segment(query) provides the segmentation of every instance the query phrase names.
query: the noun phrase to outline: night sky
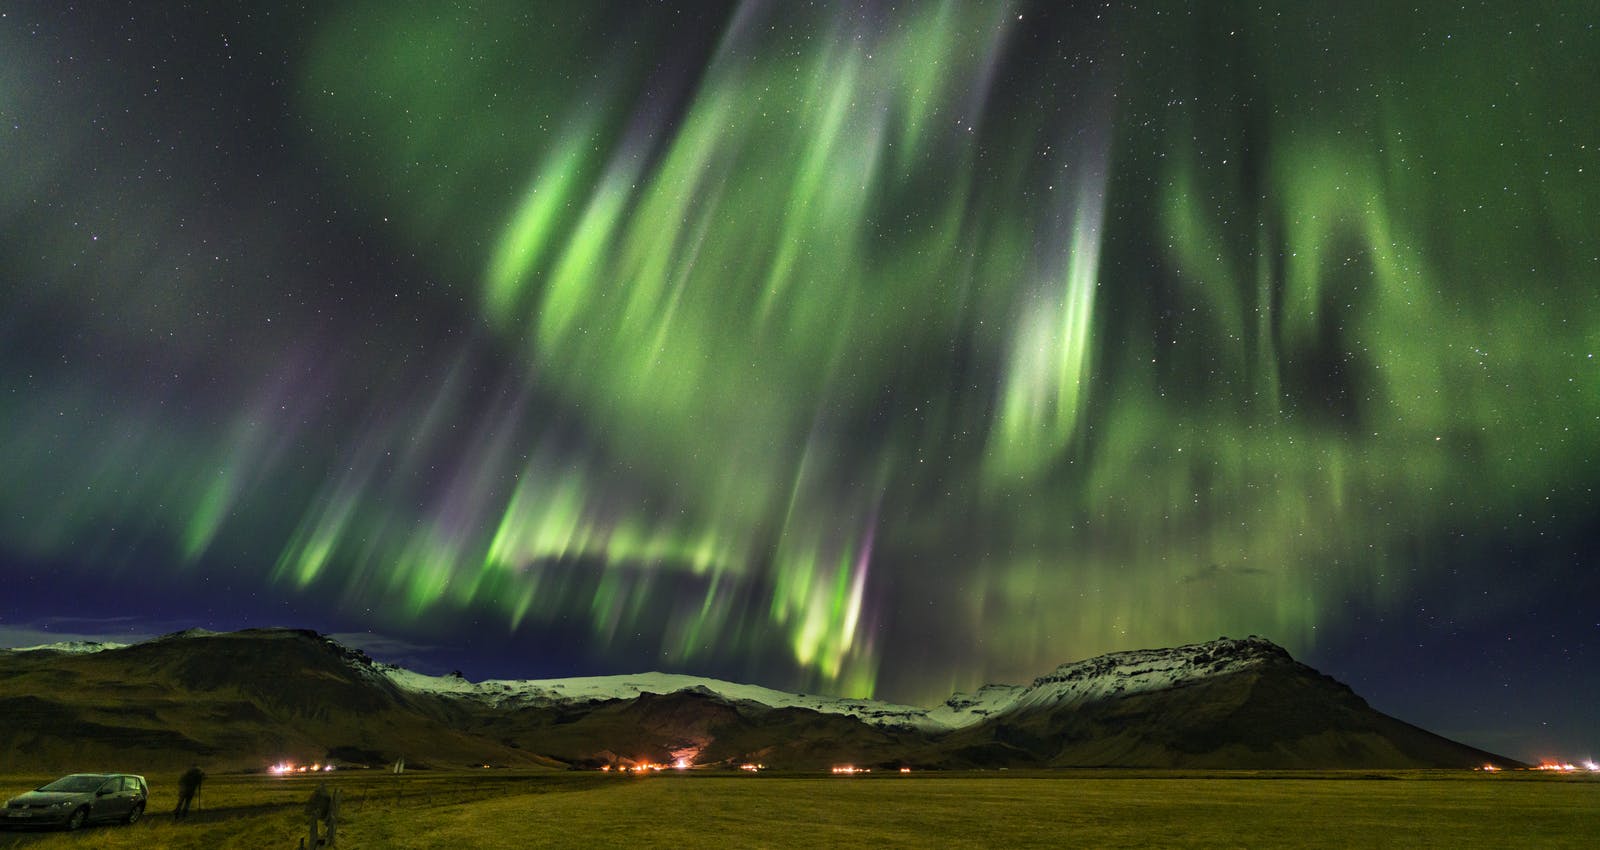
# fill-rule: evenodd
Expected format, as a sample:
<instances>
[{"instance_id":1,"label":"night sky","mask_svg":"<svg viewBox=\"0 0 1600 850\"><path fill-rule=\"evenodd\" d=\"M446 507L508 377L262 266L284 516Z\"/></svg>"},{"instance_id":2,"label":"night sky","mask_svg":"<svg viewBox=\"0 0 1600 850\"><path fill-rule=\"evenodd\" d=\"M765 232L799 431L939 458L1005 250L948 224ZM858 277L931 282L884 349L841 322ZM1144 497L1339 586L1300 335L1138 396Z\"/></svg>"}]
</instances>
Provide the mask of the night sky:
<instances>
[{"instance_id":1,"label":"night sky","mask_svg":"<svg viewBox=\"0 0 1600 850\"><path fill-rule=\"evenodd\" d=\"M1524 758L1600 756L1600 121L1600 2L1039 2L835 0L200 3L39 1L0 4L0 634L146 635L179 628L290 625L343 634L391 659L480 678L675 670L805 690L927 703L992 680L1019 682L1096 653L1259 633L1354 687L1378 708L1464 741Z\"/></svg>"}]
</instances>

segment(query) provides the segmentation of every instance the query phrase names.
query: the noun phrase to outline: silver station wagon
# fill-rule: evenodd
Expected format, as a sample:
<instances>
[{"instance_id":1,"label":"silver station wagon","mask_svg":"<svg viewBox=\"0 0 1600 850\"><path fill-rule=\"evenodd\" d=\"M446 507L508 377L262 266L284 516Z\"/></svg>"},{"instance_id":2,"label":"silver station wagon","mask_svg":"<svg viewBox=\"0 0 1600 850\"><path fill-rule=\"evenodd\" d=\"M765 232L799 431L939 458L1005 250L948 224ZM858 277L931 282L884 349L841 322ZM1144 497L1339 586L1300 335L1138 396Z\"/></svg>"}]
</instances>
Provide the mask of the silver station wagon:
<instances>
[{"instance_id":1,"label":"silver station wagon","mask_svg":"<svg viewBox=\"0 0 1600 850\"><path fill-rule=\"evenodd\" d=\"M6 826L62 826L72 831L94 821L116 821L132 824L141 818L147 805L148 789L145 779L139 775L95 773L68 775L24 794L12 798L5 803L0 823Z\"/></svg>"}]
</instances>

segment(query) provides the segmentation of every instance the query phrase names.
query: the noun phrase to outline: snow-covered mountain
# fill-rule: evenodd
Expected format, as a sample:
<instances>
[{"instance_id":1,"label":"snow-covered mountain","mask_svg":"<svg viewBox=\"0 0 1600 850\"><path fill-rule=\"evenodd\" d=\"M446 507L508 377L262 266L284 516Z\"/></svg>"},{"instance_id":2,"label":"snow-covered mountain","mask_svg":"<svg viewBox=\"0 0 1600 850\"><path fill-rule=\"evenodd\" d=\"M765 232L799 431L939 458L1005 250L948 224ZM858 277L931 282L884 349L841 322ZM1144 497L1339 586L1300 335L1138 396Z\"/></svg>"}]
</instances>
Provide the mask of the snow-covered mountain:
<instances>
[{"instance_id":1,"label":"snow-covered mountain","mask_svg":"<svg viewBox=\"0 0 1600 850\"><path fill-rule=\"evenodd\" d=\"M470 699L496 707L547 706L633 699L643 694L669 694L687 691L707 692L732 702L749 701L773 708L805 708L823 713L850 716L881 726L913 725L922 728L944 728L928 716L929 709L877 701L795 693L689 675L657 672L623 675L534 680L487 680L475 683L458 676L429 676L391 665L380 664L375 667L392 683L411 692Z\"/></svg>"},{"instance_id":2,"label":"snow-covered mountain","mask_svg":"<svg viewBox=\"0 0 1600 850\"><path fill-rule=\"evenodd\" d=\"M1274 661L1287 661L1290 657L1285 650L1265 638L1252 636L1242 639L1220 638L1214 641L1169 648L1119 652L1064 664L1028 685L988 685L973 694L958 693L939 706L927 711L929 720L942 728L964 728L995 717L1017 712L1092 702L1108 698L1186 686L1215 677L1236 673Z\"/></svg>"},{"instance_id":3,"label":"snow-covered mountain","mask_svg":"<svg viewBox=\"0 0 1600 850\"><path fill-rule=\"evenodd\" d=\"M623 675L531 680L487 680L475 683L458 675L434 676L375 661L370 668L382 678L408 692L468 700L492 707L543 707L634 699L645 693L662 695L688 691L708 692L731 702L751 702L771 708L799 708L849 717L883 728L910 727L931 733L965 728L1009 713L1065 705L1081 704L1114 697L1183 686L1212 677L1239 672L1269 661L1290 659L1286 651L1264 638L1252 636L1242 639L1225 639L1170 648L1120 652L1064 664L1028 685L990 684L973 693L956 693L939 705L929 707L792 692L684 674L653 672ZM70 641L11 649L15 652L43 651L84 654L124 648L129 644L93 641ZM160 641L211 636L215 633L198 628L160 637Z\"/></svg>"},{"instance_id":4,"label":"snow-covered mountain","mask_svg":"<svg viewBox=\"0 0 1600 850\"><path fill-rule=\"evenodd\" d=\"M20 647L0 647L0 652L52 652L76 655L84 655L123 649L141 642L167 641L214 636L223 633L196 627L147 639L135 638L135 643L84 639L63 641Z\"/></svg>"},{"instance_id":5,"label":"snow-covered mountain","mask_svg":"<svg viewBox=\"0 0 1600 850\"><path fill-rule=\"evenodd\" d=\"M66 641L22 647L0 649L0 651L19 652L54 652L72 654L87 654L124 648L130 645L125 643L84 640Z\"/></svg>"},{"instance_id":6,"label":"snow-covered mountain","mask_svg":"<svg viewBox=\"0 0 1600 850\"><path fill-rule=\"evenodd\" d=\"M910 727L933 732L965 728L1005 714L1055 706L1080 704L1112 697L1185 686L1212 677L1236 673L1267 662L1289 660L1287 652L1266 639L1252 636L1244 639L1227 639L1163 649L1120 652L1066 664L1026 685L988 685L973 693L957 693L936 707L920 707L877 701L795 693L689 675L655 672L625 675L535 680L488 680L474 683L459 676L429 676L391 665L377 664L374 668L395 685L412 692L472 700L496 707L549 706L636 698L643 694L669 694L684 691L705 691L734 702L749 701L773 708L799 708L852 717L880 727Z\"/></svg>"},{"instance_id":7,"label":"snow-covered mountain","mask_svg":"<svg viewBox=\"0 0 1600 850\"><path fill-rule=\"evenodd\" d=\"M123 647L82 642L0 653L0 772L51 772L94 759L181 767L203 758L209 766L250 771L289 757L379 766L400 758L436 766L495 765L581 769L688 758L698 767L733 770L750 760L790 771L824 770L839 764L948 769L1077 767L1296 768L1461 767L1506 761L1376 712L1347 687L1297 661L1267 640L1251 638L1111 654L1061 666L1025 685L992 685L924 707L796 693L693 676L662 673L524 681L470 682L459 676L428 676L378 661L308 629L258 629L231 633L183 632Z\"/></svg>"}]
</instances>

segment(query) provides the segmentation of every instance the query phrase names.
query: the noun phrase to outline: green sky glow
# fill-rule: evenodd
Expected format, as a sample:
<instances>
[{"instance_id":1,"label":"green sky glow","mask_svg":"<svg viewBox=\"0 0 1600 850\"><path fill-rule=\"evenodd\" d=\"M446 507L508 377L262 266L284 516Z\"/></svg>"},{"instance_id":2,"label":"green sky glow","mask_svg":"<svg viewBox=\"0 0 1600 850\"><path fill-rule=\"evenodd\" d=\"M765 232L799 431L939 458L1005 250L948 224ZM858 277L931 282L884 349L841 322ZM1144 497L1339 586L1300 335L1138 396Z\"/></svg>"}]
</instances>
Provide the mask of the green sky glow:
<instances>
[{"instance_id":1,"label":"green sky glow","mask_svg":"<svg viewBox=\"0 0 1600 850\"><path fill-rule=\"evenodd\" d=\"M286 83L296 145L349 210L348 222L433 283L413 317L385 312L381 290L317 281L303 311L267 328L266 295L300 272L291 245L254 244L236 269L164 274L172 259L131 237L87 255L48 250L27 263L49 285L9 301L18 315L64 314L112 355L165 332L184 366L217 360L215 380L199 393L97 382L94 363L10 363L1 375L0 534L16 552L117 561L120 552L154 545L187 570L242 569L287 594L332 594L379 623L478 615L505 631L580 626L595 646L658 644L665 666L785 657L796 684L859 695L929 696L1103 651L1255 632L1305 649L1353 603L1388 610L1419 585L1448 598L1452 587L1427 541L1538 517L1570 517L1593 497L1586 461L1600 440L1600 239L1592 222L1600 159L1583 84L1595 61L1513 4L1465 20L1440 2L1415 11L1359 2L1324 16L1302 3L1224 4L1190 15L1180 3L1056 20L1019 3L937 0L864 14L856 3L825 2L803 15L745 2L690 36L660 10L619 23L600 5L485 2L470 21L356 1L316 19ZM117 217L175 229L190 188L175 184ZM370 307L369 330L319 331L312 308L337 296ZM60 162L34 150L22 173L66 181ZM23 215L21 180L0 198L1 223ZM80 232L41 226L39 239L82 240ZM32 97L18 71L0 98Z\"/></svg>"}]
</instances>

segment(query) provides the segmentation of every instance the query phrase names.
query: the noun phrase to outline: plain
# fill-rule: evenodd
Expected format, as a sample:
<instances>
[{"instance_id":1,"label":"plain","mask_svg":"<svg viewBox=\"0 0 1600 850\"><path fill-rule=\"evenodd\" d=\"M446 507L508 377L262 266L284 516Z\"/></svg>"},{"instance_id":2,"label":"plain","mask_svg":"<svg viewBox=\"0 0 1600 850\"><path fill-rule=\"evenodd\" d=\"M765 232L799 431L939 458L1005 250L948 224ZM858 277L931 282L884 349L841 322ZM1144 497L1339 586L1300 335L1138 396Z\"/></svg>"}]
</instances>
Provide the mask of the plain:
<instances>
[{"instance_id":1,"label":"plain","mask_svg":"<svg viewBox=\"0 0 1600 850\"><path fill-rule=\"evenodd\" d=\"M1600 780L1529 773L1415 772L1215 772L1089 771L895 774L846 777L808 774L737 775L696 771L634 777L598 773L486 770L482 771L386 773L355 771L317 776L221 775L205 782L198 811L182 824L170 819L176 783L153 776L149 818L133 826L94 827L78 833L0 833L0 847L56 848L253 850L292 849L305 833L303 802L320 781L343 790L338 846L347 850L629 846L634 847L726 846L763 848L1160 846L1439 847L1515 842L1578 847L1600 834ZM9 795L36 786L47 777L0 777L0 792Z\"/></svg>"}]
</instances>

